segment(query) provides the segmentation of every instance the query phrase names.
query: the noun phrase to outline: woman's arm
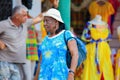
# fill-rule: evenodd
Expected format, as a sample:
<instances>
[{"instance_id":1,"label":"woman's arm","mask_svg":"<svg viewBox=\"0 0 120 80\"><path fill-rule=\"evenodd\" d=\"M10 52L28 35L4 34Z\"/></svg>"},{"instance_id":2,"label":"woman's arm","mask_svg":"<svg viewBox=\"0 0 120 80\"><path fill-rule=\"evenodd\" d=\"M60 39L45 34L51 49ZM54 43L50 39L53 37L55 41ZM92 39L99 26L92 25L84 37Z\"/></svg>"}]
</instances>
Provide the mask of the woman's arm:
<instances>
[{"instance_id":1,"label":"woman's arm","mask_svg":"<svg viewBox=\"0 0 120 80\"><path fill-rule=\"evenodd\" d=\"M40 64L42 57L40 55L40 60L37 67L36 73L34 79L34 80L38 80L38 78L40 70Z\"/></svg>"},{"instance_id":2,"label":"woman's arm","mask_svg":"<svg viewBox=\"0 0 120 80\"><path fill-rule=\"evenodd\" d=\"M38 77L40 69L40 63L38 63L37 70L35 75L34 80L38 80Z\"/></svg>"},{"instance_id":3,"label":"woman's arm","mask_svg":"<svg viewBox=\"0 0 120 80\"><path fill-rule=\"evenodd\" d=\"M78 61L78 50L77 45L75 40L70 40L68 43L68 47L70 51L72 57L70 70L68 76L68 80L74 80L74 73L76 69Z\"/></svg>"}]
</instances>

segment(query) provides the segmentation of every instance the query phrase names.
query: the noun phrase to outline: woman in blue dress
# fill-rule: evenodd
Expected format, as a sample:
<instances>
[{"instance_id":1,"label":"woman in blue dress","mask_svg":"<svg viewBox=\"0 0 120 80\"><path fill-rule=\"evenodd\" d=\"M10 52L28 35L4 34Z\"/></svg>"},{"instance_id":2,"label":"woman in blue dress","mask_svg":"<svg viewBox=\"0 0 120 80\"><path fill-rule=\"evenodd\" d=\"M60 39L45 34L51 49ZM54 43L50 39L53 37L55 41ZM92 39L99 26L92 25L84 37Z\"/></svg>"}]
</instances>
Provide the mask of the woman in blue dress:
<instances>
[{"instance_id":1,"label":"woman in blue dress","mask_svg":"<svg viewBox=\"0 0 120 80\"><path fill-rule=\"evenodd\" d=\"M64 33L65 29L64 23L60 15L60 12L56 9L51 8L51 9L48 10L44 15L44 25L46 30L48 34L44 39L41 44L39 48L40 52L41 52L41 56L40 63L38 67L36 75L34 80L74 80L74 72L75 72L78 60L78 52L76 42L74 39L69 40L68 43L68 47L70 51L72 56L71 65L70 69L69 70L66 64L66 55L67 47L65 43L64 37ZM67 30L65 33L66 39L73 36L73 34L69 31Z\"/></svg>"}]
</instances>

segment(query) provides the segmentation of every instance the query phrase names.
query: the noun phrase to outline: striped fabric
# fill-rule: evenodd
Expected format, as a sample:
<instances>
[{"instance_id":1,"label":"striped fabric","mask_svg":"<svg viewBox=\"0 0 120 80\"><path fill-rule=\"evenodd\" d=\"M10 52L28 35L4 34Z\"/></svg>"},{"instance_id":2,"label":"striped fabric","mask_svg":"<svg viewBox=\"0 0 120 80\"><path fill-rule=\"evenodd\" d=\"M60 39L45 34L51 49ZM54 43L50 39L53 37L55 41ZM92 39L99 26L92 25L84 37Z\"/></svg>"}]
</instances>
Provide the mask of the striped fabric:
<instances>
[{"instance_id":1,"label":"striped fabric","mask_svg":"<svg viewBox=\"0 0 120 80\"><path fill-rule=\"evenodd\" d=\"M39 60L38 59L37 45L37 41L36 34L34 26L30 27L28 29L28 37L26 41L26 45L27 55L26 54L27 59L35 61Z\"/></svg>"}]
</instances>

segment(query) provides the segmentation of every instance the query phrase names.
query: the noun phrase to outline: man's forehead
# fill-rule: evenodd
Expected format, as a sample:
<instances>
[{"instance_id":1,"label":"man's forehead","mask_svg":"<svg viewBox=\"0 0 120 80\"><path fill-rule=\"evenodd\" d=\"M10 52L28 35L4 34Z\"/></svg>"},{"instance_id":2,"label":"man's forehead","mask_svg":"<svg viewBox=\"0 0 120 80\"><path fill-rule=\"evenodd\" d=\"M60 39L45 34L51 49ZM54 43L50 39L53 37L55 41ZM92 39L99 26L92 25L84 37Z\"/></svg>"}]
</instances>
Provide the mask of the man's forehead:
<instances>
[{"instance_id":1,"label":"man's forehead","mask_svg":"<svg viewBox=\"0 0 120 80\"><path fill-rule=\"evenodd\" d=\"M22 12L22 13L26 13L29 12L23 9Z\"/></svg>"},{"instance_id":2,"label":"man's forehead","mask_svg":"<svg viewBox=\"0 0 120 80\"><path fill-rule=\"evenodd\" d=\"M24 14L22 15L29 13L27 11L23 9L23 11L22 9L20 14Z\"/></svg>"}]
</instances>

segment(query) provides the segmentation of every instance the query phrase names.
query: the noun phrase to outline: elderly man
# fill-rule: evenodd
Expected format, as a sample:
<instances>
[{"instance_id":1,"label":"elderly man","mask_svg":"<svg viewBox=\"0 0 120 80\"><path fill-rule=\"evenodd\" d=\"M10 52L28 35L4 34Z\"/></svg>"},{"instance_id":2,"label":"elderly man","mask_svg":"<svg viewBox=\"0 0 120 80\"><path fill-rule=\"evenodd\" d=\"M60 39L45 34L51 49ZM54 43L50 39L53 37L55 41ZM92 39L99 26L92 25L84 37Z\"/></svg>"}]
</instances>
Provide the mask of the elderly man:
<instances>
[{"instance_id":1,"label":"elderly man","mask_svg":"<svg viewBox=\"0 0 120 80\"><path fill-rule=\"evenodd\" d=\"M18 66L24 63L25 63L26 59L26 43L27 31L27 27L29 27L33 24L39 23L43 18L42 14L39 15L35 18L31 19L27 19L27 8L25 6L21 5L22 6L16 6L13 10L12 16L10 17L6 20L0 22L0 80L21 80L20 71L19 73L19 68Z\"/></svg>"}]
</instances>

